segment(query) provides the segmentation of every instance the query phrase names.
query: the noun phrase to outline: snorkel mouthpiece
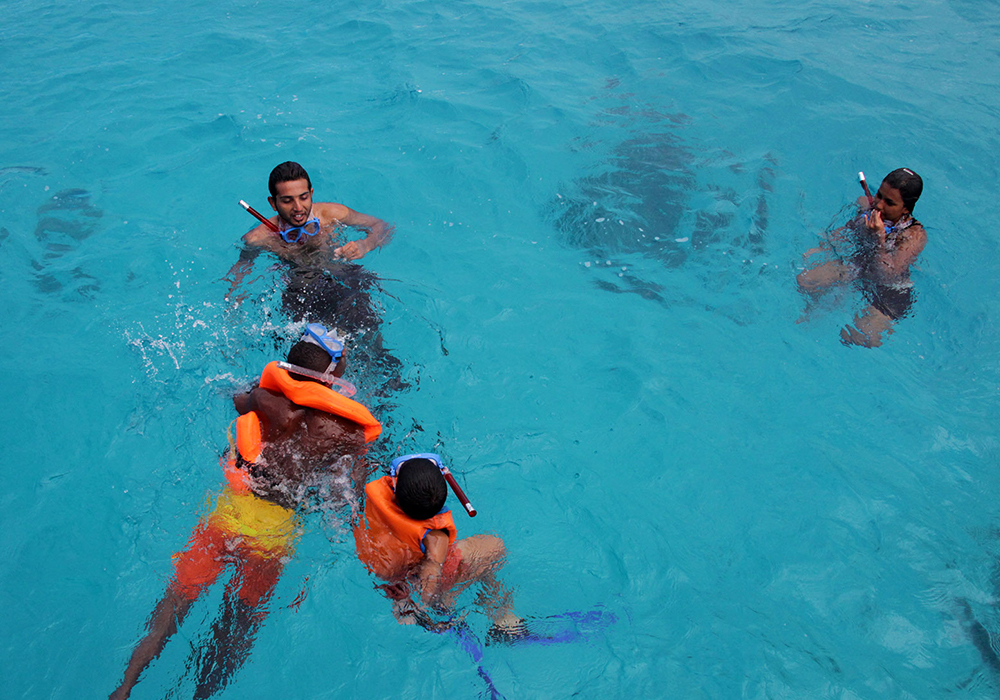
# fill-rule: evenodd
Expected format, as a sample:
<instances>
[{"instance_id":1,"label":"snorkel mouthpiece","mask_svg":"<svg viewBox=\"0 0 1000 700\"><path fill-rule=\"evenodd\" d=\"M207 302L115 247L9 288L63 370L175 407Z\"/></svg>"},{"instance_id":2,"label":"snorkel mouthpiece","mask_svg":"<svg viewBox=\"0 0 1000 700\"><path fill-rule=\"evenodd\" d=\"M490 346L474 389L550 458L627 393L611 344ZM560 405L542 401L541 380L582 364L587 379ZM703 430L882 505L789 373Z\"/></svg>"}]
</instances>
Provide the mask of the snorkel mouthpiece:
<instances>
[{"instance_id":1,"label":"snorkel mouthpiece","mask_svg":"<svg viewBox=\"0 0 1000 700\"><path fill-rule=\"evenodd\" d=\"M413 459L426 459L434 463L439 469L450 487L463 506L470 517L475 517L477 512L462 489L458 484L451 472L443 462L442 458L437 453L416 453L395 458L391 463L390 468L390 476L395 477L400 466L406 462Z\"/></svg>"}]
</instances>

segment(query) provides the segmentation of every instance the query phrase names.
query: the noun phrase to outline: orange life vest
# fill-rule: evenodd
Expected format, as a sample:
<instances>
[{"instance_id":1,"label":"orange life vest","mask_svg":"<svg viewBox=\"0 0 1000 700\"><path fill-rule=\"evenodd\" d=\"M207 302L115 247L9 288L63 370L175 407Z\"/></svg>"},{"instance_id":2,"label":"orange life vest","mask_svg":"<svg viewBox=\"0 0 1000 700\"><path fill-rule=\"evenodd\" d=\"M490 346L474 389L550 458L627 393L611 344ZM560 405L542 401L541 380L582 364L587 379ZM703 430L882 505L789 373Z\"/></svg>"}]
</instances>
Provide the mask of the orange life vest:
<instances>
[{"instance_id":1,"label":"orange life vest","mask_svg":"<svg viewBox=\"0 0 1000 700\"><path fill-rule=\"evenodd\" d=\"M316 382L294 380L288 371L278 368L277 362L271 362L263 370L259 384L261 388L278 392L296 405L312 408L345 418L364 427L365 443L375 440L382 431L381 425L365 406ZM235 444L230 436L231 447L228 458L224 464L224 473L232 489L239 493L250 492L250 474L237 464L236 451L245 462L253 463L258 458L262 449L262 430L259 417L253 410L236 418L236 435Z\"/></svg>"},{"instance_id":2,"label":"orange life vest","mask_svg":"<svg viewBox=\"0 0 1000 700\"><path fill-rule=\"evenodd\" d=\"M353 529L359 558L369 570L384 580L393 581L405 576L412 567L422 560L424 553L423 539L428 532L435 530L445 530L449 538L449 547L453 546L457 537L457 530L450 511L445 511L425 520L414 520L407 516L396 503L394 495L394 477L386 476L365 485L366 501L364 519Z\"/></svg>"}]
</instances>

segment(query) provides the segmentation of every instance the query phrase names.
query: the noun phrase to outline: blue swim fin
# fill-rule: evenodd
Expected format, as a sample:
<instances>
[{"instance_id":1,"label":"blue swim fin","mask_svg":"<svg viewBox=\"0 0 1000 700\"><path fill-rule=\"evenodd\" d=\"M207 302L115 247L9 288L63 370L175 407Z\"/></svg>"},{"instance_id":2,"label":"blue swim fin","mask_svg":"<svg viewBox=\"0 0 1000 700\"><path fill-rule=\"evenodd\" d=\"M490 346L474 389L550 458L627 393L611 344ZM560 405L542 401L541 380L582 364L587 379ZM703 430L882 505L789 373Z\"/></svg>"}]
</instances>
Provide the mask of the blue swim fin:
<instances>
[{"instance_id":1,"label":"blue swim fin","mask_svg":"<svg viewBox=\"0 0 1000 700\"><path fill-rule=\"evenodd\" d=\"M573 611L540 618L527 618L515 628L499 628L495 626L489 629L486 645L523 645L528 644L547 645L581 641L585 642L616 622L618 617L600 607L589 611Z\"/></svg>"},{"instance_id":2,"label":"blue swim fin","mask_svg":"<svg viewBox=\"0 0 1000 700\"><path fill-rule=\"evenodd\" d=\"M459 646L467 653L477 665L477 672L481 679L485 682L490 695L490 700L506 700L505 696L496 688L488 671L482 664L483 654L483 648L479 641L466 623L462 622L449 628L446 632L453 635Z\"/></svg>"}]
</instances>

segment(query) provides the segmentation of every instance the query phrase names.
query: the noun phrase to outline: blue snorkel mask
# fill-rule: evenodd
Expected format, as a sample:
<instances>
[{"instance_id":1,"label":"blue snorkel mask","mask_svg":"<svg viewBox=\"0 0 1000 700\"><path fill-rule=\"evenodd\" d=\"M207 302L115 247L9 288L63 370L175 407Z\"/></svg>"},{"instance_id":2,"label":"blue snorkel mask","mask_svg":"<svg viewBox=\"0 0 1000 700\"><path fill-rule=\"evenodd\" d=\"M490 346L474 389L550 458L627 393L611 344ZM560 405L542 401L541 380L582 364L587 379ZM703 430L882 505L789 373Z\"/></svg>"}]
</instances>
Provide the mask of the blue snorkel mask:
<instances>
[{"instance_id":1,"label":"blue snorkel mask","mask_svg":"<svg viewBox=\"0 0 1000 700\"><path fill-rule=\"evenodd\" d=\"M318 218L313 218L306 221L303 225L286 229L280 230L279 234L286 243L292 244L301 242L303 235L311 237L315 236L320 232L322 227Z\"/></svg>"},{"instance_id":2,"label":"blue snorkel mask","mask_svg":"<svg viewBox=\"0 0 1000 700\"><path fill-rule=\"evenodd\" d=\"M284 362L278 362L278 368L319 381L330 386L343 395L350 397L356 393L356 389L353 384L334 375L335 370L343 355L344 345L334 331L329 331L323 326L317 323L307 324L302 340L300 341L318 345L331 356L331 363L324 372L318 372Z\"/></svg>"},{"instance_id":3,"label":"blue snorkel mask","mask_svg":"<svg viewBox=\"0 0 1000 700\"><path fill-rule=\"evenodd\" d=\"M331 357L333 364L336 364L342 358L344 346L342 341L338 336L335 331L328 331L323 325L316 323L311 323L306 326L304 334L301 340L313 344L318 345L326 351Z\"/></svg>"},{"instance_id":4,"label":"blue snorkel mask","mask_svg":"<svg viewBox=\"0 0 1000 700\"><path fill-rule=\"evenodd\" d=\"M404 463L413 459L426 459L432 462L441 470L442 474L449 473L443 465L442 457L435 453L416 453L397 457L391 462L389 476L396 477L399 467Z\"/></svg>"}]
</instances>

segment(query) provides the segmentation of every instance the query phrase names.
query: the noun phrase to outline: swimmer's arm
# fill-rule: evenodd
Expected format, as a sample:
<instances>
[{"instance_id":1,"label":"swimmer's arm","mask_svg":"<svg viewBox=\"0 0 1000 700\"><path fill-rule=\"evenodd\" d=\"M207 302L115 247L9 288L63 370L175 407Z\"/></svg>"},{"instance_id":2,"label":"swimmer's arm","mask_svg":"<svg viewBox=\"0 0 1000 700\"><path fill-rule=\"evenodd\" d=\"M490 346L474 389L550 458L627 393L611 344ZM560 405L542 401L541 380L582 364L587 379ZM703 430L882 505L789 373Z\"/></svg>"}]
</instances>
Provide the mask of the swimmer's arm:
<instances>
[{"instance_id":1,"label":"swimmer's arm","mask_svg":"<svg viewBox=\"0 0 1000 700\"><path fill-rule=\"evenodd\" d=\"M834 244L844 242L849 232L849 226L842 226L830 232L822 237L819 245L808 250L803 255L803 261L807 260L812 256L820 252L835 251Z\"/></svg>"},{"instance_id":2,"label":"swimmer's arm","mask_svg":"<svg viewBox=\"0 0 1000 700\"><path fill-rule=\"evenodd\" d=\"M253 397L254 392L253 391L242 394L234 395L233 400L234 406L237 412L241 415L248 413L256 408L256 403Z\"/></svg>"},{"instance_id":3,"label":"swimmer's arm","mask_svg":"<svg viewBox=\"0 0 1000 700\"><path fill-rule=\"evenodd\" d=\"M926 233L922 226L913 226L907 232L907 236L894 250L888 251L883 247L879 250L878 259L886 277L891 279L905 276L909 268L915 261L926 244Z\"/></svg>"},{"instance_id":4,"label":"swimmer's arm","mask_svg":"<svg viewBox=\"0 0 1000 700\"><path fill-rule=\"evenodd\" d=\"M828 234L825 240L821 245L837 242L838 243L845 241L850 229L845 225L834 230Z\"/></svg>"},{"instance_id":5,"label":"swimmer's arm","mask_svg":"<svg viewBox=\"0 0 1000 700\"><path fill-rule=\"evenodd\" d=\"M376 248L383 246L391 240L395 228L379 218L358 212L340 204L326 204L324 211L324 220L335 220L347 226L364 230L368 233L365 238L355 241L351 241L333 251L334 256L349 260L355 260L359 259Z\"/></svg>"},{"instance_id":6,"label":"swimmer's arm","mask_svg":"<svg viewBox=\"0 0 1000 700\"><path fill-rule=\"evenodd\" d=\"M230 298L245 276L252 268L253 263L261 250L256 234L264 225L260 225L243 236L243 245L238 259L230 269L224 279L230 280L230 287L226 295L226 300Z\"/></svg>"},{"instance_id":7,"label":"swimmer's arm","mask_svg":"<svg viewBox=\"0 0 1000 700\"><path fill-rule=\"evenodd\" d=\"M803 261L807 261L809 258L818 253L830 250L830 246L824 243L822 243L818 246L810 249L803 253Z\"/></svg>"},{"instance_id":8,"label":"swimmer's arm","mask_svg":"<svg viewBox=\"0 0 1000 700\"><path fill-rule=\"evenodd\" d=\"M442 587L442 570L447 555L449 540L447 532L443 530L434 530L426 534L423 541L425 552L425 556L417 566L417 577L416 586L424 604L433 604L443 592Z\"/></svg>"},{"instance_id":9,"label":"swimmer's arm","mask_svg":"<svg viewBox=\"0 0 1000 700\"><path fill-rule=\"evenodd\" d=\"M364 503L365 493L365 486L369 476L375 472L375 468L369 461L366 455L359 455L353 461L351 473L351 478L356 499L358 503ZM362 444L364 438L362 430Z\"/></svg>"},{"instance_id":10,"label":"swimmer's arm","mask_svg":"<svg viewBox=\"0 0 1000 700\"><path fill-rule=\"evenodd\" d=\"M261 424L263 442L273 443L286 438L300 427L301 419L306 409L294 404L278 392L262 388L258 386L248 393L237 395L233 397L234 406L241 415L251 411L256 413Z\"/></svg>"}]
</instances>

